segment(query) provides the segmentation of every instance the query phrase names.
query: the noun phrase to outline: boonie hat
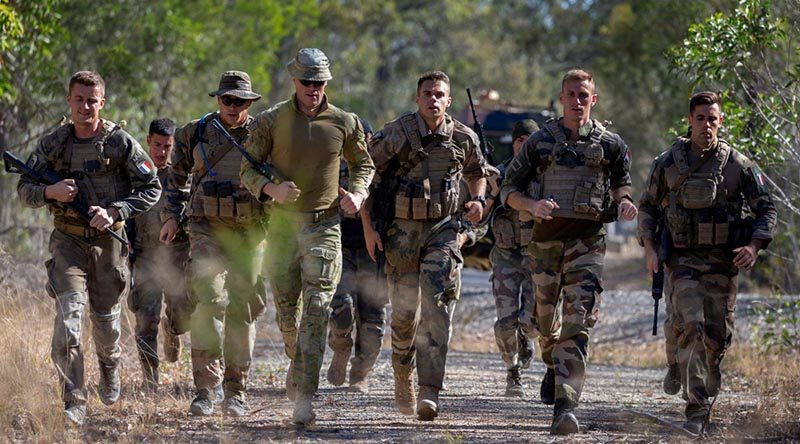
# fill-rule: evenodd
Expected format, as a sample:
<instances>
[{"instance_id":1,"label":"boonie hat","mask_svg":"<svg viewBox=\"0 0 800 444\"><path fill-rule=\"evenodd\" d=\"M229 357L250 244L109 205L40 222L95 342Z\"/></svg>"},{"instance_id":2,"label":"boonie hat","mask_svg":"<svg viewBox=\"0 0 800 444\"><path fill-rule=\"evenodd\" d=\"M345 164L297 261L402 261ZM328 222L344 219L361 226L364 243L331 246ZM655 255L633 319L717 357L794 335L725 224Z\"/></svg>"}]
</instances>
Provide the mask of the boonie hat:
<instances>
[{"instance_id":1,"label":"boonie hat","mask_svg":"<svg viewBox=\"0 0 800 444\"><path fill-rule=\"evenodd\" d=\"M332 79L329 67L330 65L328 58L322 51L316 48L304 48L299 50L295 58L290 61L287 65L287 69L292 78L311 81L326 81Z\"/></svg>"},{"instance_id":2,"label":"boonie hat","mask_svg":"<svg viewBox=\"0 0 800 444\"><path fill-rule=\"evenodd\" d=\"M227 95L250 100L259 100L261 95L252 91L251 80L248 74L242 71L226 71L221 77L218 90L208 93L211 97Z\"/></svg>"}]
</instances>

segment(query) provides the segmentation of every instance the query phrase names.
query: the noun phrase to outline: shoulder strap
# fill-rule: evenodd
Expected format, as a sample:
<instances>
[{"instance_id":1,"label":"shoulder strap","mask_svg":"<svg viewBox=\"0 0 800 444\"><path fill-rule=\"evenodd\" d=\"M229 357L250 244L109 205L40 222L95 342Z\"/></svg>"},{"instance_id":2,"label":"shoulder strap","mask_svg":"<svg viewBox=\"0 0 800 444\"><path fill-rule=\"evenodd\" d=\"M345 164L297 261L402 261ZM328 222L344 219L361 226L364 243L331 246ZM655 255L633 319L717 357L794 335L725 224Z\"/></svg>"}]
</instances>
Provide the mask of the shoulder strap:
<instances>
[{"instance_id":1,"label":"shoulder strap","mask_svg":"<svg viewBox=\"0 0 800 444\"><path fill-rule=\"evenodd\" d=\"M193 185L195 184L199 184L201 180L206 174L210 174L212 177L216 175L212 168L232 149L231 144L219 150L216 150L211 157L207 157L202 136L204 135L207 122L206 121L207 119L212 113L207 114L199 121L192 139L193 144L192 148L199 143L199 149L200 149L203 162L197 169L192 180Z\"/></svg>"},{"instance_id":2,"label":"shoulder strap","mask_svg":"<svg viewBox=\"0 0 800 444\"><path fill-rule=\"evenodd\" d=\"M413 169L414 167L427 158L428 154L424 149L420 135L420 130L416 120L415 114L410 113L403 116L399 119L404 132L410 145L410 149L403 147L398 154L399 162L396 175L403 176Z\"/></svg>"},{"instance_id":3,"label":"shoulder strap","mask_svg":"<svg viewBox=\"0 0 800 444\"><path fill-rule=\"evenodd\" d=\"M562 146L567 144L567 140L562 128L558 124L558 119L551 119L544 124L544 129L548 131L552 135L555 140L557 144Z\"/></svg>"},{"instance_id":4,"label":"shoulder strap","mask_svg":"<svg viewBox=\"0 0 800 444\"><path fill-rule=\"evenodd\" d=\"M712 151L708 151L704 152L696 163L686 170L681 173L671 190L677 190L688 177L695 172L710 159L715 156L711 154L718 154L719 148ZM683 149L677 148L673 144L673 157L680 152L681 160L685 165L688 165L686 154ZM675 158L676 164L678 163L678 158ZM679 170L681 168L679 163Z\"/></svg>"}]
</instances>

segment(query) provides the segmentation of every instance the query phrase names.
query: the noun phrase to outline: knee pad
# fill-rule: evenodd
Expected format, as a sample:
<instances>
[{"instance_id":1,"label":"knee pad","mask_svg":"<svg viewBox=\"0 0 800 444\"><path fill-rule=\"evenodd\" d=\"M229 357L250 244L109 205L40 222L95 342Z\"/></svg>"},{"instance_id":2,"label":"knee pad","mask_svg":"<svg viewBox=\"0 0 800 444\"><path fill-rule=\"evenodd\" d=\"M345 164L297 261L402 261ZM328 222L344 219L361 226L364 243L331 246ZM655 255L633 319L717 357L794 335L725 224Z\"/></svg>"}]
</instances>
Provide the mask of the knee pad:
<instances>
[{"instance_id":1,"label":"knee pad","mask_svg":"<svg viewBox=\"0 0 800 444\"><path fill-rule=\"evenodd\" d=\"M313 318L327 318L327 309L324 305L319 295L313 294L309 296L307 303L304 307L304 312L306 317Z\"/></svg>"},{"instance_id":2,"label":"knee pad","mask_svg":"<svg viewBox=\"0 0 800 444\"><path fill-rule=\"evenodd\" d=\"M354 319L354 314L353 299L351 295L344 294L346 295L340 295L335 297L330 306L330 318L334 327L340 329L345 329L353 325Z\"/></svg>"}]
</instances>

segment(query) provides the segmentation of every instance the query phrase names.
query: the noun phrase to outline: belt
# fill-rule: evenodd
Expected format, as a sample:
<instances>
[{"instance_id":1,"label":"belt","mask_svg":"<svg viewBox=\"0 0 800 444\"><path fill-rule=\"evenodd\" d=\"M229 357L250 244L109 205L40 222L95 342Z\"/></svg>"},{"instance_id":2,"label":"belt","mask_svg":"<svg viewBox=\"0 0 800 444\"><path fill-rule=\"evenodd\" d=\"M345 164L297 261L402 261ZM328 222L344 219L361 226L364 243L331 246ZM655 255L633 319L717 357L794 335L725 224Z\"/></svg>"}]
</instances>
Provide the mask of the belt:
<instances>
[{"instance_id":1,"label":"belt","mask_svg":"<svg viewBox=\"0 0 800 444\"><path fill-rule=\"evenodd\" d=\"M91 238L103 235L108 235L107 230L99 230L91 227L61 222L54 222L54 228L58 230L72 235L81 236L85 238ZM110 228L114 231L118 231L124 227L124 221L116 221Z\"/></svg>"},{"instance_id":2,"label":"belt","mask_svg":"<svg viewBox=\"0 0 800 444\"><path fill-rule=\"evenodd\" d=\"M308 212L304 212L285 210L276 206L270 211L276 211L281 214L278 216L292 221L304 223L317 223L339 214L339 207L333 207L323 210Z\"/></svg>"}]
</instances>

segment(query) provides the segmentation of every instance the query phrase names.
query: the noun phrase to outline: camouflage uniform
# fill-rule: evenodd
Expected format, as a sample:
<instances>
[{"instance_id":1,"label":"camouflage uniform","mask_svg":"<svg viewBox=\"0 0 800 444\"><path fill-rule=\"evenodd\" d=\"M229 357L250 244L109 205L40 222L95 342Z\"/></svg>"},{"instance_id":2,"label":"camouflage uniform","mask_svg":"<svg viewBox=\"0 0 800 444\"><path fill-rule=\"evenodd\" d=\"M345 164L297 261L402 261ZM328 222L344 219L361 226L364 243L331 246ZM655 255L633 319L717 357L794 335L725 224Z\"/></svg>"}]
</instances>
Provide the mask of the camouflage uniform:
<instances>
[{"instance_id":1,"label":"camouflage uniform","mask_svg":"<svg viewBox=\"0 0 800 444\"><path fill-rule=\"evenodd\" d=\"M190 330L190 319L194 306L187 290L184 271L189 255L189 244L187 235L182 229L170 245L161 244L159 234L162 225L161 214L166 202L166 193L162 193L158 202L150 211L137 215L132 226L135 230L132 265L133 273L131 294L128 300L128 306L135 314L136 321L135 330L136 343L143 369L147 373L156 375L159 364L157 349L158 328L161 320L162 296L166 304L166 328L172 334L178 336ZM168 164L165 168L158 170L158 177L163 189L167 188L171 168Z\"/></svg>"},{"instance_id":2,"label":"camouflage uniform","mask_svg":"<svg viewBox=\"0 0 800 444\"><path fill-rule=\"evenodd\" d=\"M578 143L569 142L569 130L563 127L560 120L545 123L543 128L530 136L519 153L510 163L501 193L501 202L505 202L512 191L526 192L534 199L542 199L538 193L556 194L555 200L565 210L553 210L553 220L545 220L534 225L533 239L528 248L535 291L535 304L534 313L543 360L554 377L554 398L556 414L574 409L578 404L585 380L590 328L594 326L599 310L603 261L605 250L605 231L597 213L608 206L603 202L608 190L630 185L628 149L620 137L604 128L599 122L592 120L579 129ZM568 171L589 168L589 149L602 156L594 160L598 183L591 183L591 192L584 181L573 183ZM563 180L554 191L548 191L545 174L554 174L558 167ZM572 156L566 154L579 145L586 147L582 155ZM580 205L588 209L587 213L578 213Z\"/></svg>"},{"instance_id":3,"label":"camouflage uniform","mask_svg":"<svg viewBox=\"0 0 800 444\"><path fill-rule=\"evenodd\" d=\"M251 127L251 135L246 144L247 151L259 162L270 161L280 176L293 181L302 192L298 200L292 203L276 204L272 207L268 240L270 251L265 264L276 304L278 324L283 336L286 354L292 361L291 382L299 393L312 394L317 391L324 350L329 306L341 275L342 260L340 223L337 196L340 159L344 156L350 171L350 192L365 195L374 170L366 150L363 131L357 117L330 104L324 98L319 113L310 119L299 110L294 95L291 99L278 104L261 114ZM268 180L247 162L241 163L241 178L248 189L263 200L269 198L261 192ZM302 293L303 313L298 326L297 311Z\"/></svg>"},{"instance_id":4,"label":"camouflage uniform","mask_svg":"<svg viewBox=\"0 0 800 444\"><path fill-rule=\"evenodd\" d=\"M45 186L37 183L30 177L23 175L18 183L18 194L24 205L35 208L47 205L54 218L54 230L51 235L50 250L52 257L46 263L48 278L48 292L55 300L56 315L50 354L59 376L63 400L68 404L85 404L83 353L81 343L84 307L89 304L93 338L102 373L117 368L120 357L120 300L128 290L129 274L127 257L129 248L107 234L92 228L75 211L63 204L44 200ZM150 209L159 199L161 189L152 160L134 139L123 130L114 131L115 124L102 119L100 134L89 140L75 138L72 123L64 125L42 138L27 164L36 171L52 170L58 172L62 178L74 178L79 190L75 200L105 208L116 208L122 221ZM118 235L125 236L121 220L111 227Z\"/></svg>"},{"instance_id":5,"label":"camouflage uniform","mask_svg":"<svg viewBox=\"0 0 800 444\"><path fill-rule=\"evenodd\" d=\"M442 125L429 134L427 126L418 113L405 115L389 123L374 136L370 144L370 153L379 172L385 172L393 158L397 157L402 165L408 165L409 157L415 155L414 151L424 147L427 157L415 165L401 180L401 189L395 200L395 218L388 227L384 243L390 300L392 305L391 325L392 329L392 363L396 376L408 377L416 365L421 397L424 393L436 399L443 382L450 326L449 299L458 296L459 274L463 260L458 244L459 225L456 217L436 232L431 234L431 229L445 217L456 213L460 208L459 193L461 177L472 178L486 177L486 165L479 149L477 137L473 131L447 114ZM419 142L420 148L413 147Z\"/></svg>"},{"instance_id":6,"label":"camouflage uniform","mask_svg":"<svg viewBox=\"0 0 800 444\"><path fill-rule=\"evenodd\" d=\"M519 212L509 207L499 206L492 213L492 229L495 239L495 243L490 253L490 259L492 266L492 283L497 319L494 325L495 340L508 370L519 369L524 363L520 360L527 357L528 337L534 333L533 320L533 293L530 264L527 247L531 240L533 221L520 222ZM501 178L510 160L500 166Z\"/></svg>"},{"instance_id":7,"label":"camouflage uniform","mask_svg":"<svg viewBox=\"0 0 800 444\"><path fill-rule=\"evenodd\" d=\"M165 219L186 220L190 246L188 269L191 295L196 306L191 318L193 380L198 391L209 391L224 380L225 398L236 397L243 401L255 338L255 321L265 308L265 289L259 275L263 253L264 228L261 222L262 206L241 184L239 171L242 155L212 124L212 119L220 119L217 111L178 129L175 134L175 148L172 159L172 173L167 190L167 205ZM245 125L228 130L233 138L241 143L248 134ZM192 174L191 190L188 196L183 190L189 178ZM220 363L224 355L224 369Z\"/></svg>"},{"instance_id":8,"label":"camouflage uniform","mask_svg":"<svg viewBox=\"0 0 800 444\"><path fill-rule=\"evenodd\" d=\"M719 365L732 339L736 304L737 270L733 263L733 248L749 244L752 238L762 240L764 248L771 241L776 219L776 209L769 195L763 174L755 164L723 141L711 146L709 160L679 186L677 179L699 161L699 148L693 148L690 139L678 138L672 147L654 160L640 203L638 236L641 244L646 239L654 239L658 225L663 219L669 232L673 246L666 265L667 278L671 281L672 289L670 296L673 313L672 328L677 339L677 357L684 397L687 401L685 412L688 420L700 420L706 417L710 408L709 397L717 395L720 383ZM700 194L691 189L705 182L716 190L702 189ZM706 202L701 204L692 200L699 196ZM707 182L710 176L715 182Z\"/></svg>"},{"instance_id":9,"label":"camouflage uniform","mask_svg":"<svg viewBox=\"0 0 800 444\"><path fill-rule=\"evenodd\" d=\"M342 244L343 265L341 278L330 305L331 311L328 336L328 344L335 354L341 354L349 357L355 344L355 353L351 361L350 384L363 380L371 371L380 352L386 321L386 306L389 302L384 270L376 270L376 265L370 258L366 248L361 220L356 216L341 214ZM340 186L347 188L347 172L346 163L342 162L340 173ZM355 342L352 336L355 328Z\"/></svg>"}]
</instances>

